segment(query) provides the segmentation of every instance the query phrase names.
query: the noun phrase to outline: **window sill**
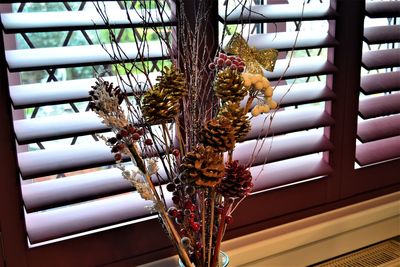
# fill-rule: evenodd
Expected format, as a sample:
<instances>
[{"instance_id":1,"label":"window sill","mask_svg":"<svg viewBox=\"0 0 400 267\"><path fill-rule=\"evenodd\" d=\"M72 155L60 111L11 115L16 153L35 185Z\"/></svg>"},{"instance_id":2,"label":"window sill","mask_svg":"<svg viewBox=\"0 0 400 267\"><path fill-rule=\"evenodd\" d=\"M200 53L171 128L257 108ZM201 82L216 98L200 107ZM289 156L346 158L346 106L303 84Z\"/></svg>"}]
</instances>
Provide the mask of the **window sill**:
<instances>
[{"instance_id":1,"label":"window sill","mask_svg":"<svg viewBox=\"0 0 400 267\"><path fill-rule=\"evenodd\" d=\"M400 200L400 192L391 194L307 218L223 242L222 248L230 256L231 266L303 266L315 263L392 237L400 234ZM177 256L142 265L139 267L172 266L177 266Z\"/></svg>"}]
</instances>

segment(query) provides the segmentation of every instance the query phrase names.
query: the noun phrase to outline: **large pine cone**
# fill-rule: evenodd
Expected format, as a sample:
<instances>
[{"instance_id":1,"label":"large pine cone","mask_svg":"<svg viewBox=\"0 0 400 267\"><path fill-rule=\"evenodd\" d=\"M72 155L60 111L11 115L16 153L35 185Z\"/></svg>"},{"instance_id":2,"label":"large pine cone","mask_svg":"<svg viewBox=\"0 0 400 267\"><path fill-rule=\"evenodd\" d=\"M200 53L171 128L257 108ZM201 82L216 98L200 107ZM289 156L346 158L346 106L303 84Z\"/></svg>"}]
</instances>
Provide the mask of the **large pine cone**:
<instances>
[{"instance_id":1,"label":"large pine cone","mask_svg":"<svg viewBox=\"0 0 400 267\"><path fill-rule=\"evenodd\" d=\"M164 71L162 71L162 76L157 76L158 85L161 90L165 91L166 94L169 94L174 96L180 98L185 95L187 95L187 90L184 75L178 71L175 67L176 66L171 66L171 68L165 67L164 66Z\"/></svg>"},{"instance_id":2,"label":"large pine cone","mask_svg":"<svg viewBox=\"0 0 400 267\"><path fill-rule=\"evenodd\" d=\"M225 176L222 180L218 187L218 192L222 194L226 198L232 197L233 198L240 198L248 194L251 190L253 186L252 181L252 177L251 173L248 169L243 166L239 164L237 160L226 164L225 172Z\"/></svg>"},{"instance_id":3,"label":"large pine cone","mask_svg":"<svg viewBox=\"0 0 400 267\"><path fill-rule=\"evenodd\" d=\"M219 116L218 118L207 121L201 133L202 142L205 146L209 146L213 148L217 152L223 152L234 149L235 143L235 139L234 130L229 120L223 116Z\"/></svg>"},{"instance_id":4,"label":"large pine cone","mask_svg":"<svg viewBox=\"0 0 400 267\"><path fill-rule=\"evenodd\" d=\"M241 75L238 71L229 69L231 68L227 68L222 71L218 71L218 76L216 81L214 89L218 97L224 102L230 101L235 102L239 102L246 96L247 92L246 88L244 87L244 83L243 79Z\"/></svg>"},{"instance_id":5,"label":"large pine cone","mask_svg":"<svg viewBox=\"0 0 400 267\"><path fill-rule=\"evenodd\" d=\"M195 184L201 186L213 187L220 183L221 180L224 175L225 170L222 156L217 153L210 147L205 147L201 145L190 152L183 158L182 163L180 167L181 174L181 178L185 183L190 184Z\"/></svg>"},{"instance_id":6,"label":"large pine cone","mask_svg":"<svg viewBox=\"0 0 400 267\"><path fill-rule=\"evenodd\" d=\"M240 108L239 104L235 104L227 103L220 111L219 115L217 116L223 116L230 120L232 126L234 130L234 134L237 142L238 141L239 141L247 135L251 128L250 121L249 121L247 116L243 113L243 108Z\"/></svg>"},{"instance_id":7,"label":"large pine cone","mask_svg":"<svg viewBox=\"0 0 400 267\"><path fill-rule=\"evenodd\" d=\"M160 89L158 85L152 88L145 92L143 99L143 104L142 109L143 115L147 122L152 124L156 124L171 121L178 113L180 109L180 106L177 98L171 95Z\"/></svg>"}]
</instances>

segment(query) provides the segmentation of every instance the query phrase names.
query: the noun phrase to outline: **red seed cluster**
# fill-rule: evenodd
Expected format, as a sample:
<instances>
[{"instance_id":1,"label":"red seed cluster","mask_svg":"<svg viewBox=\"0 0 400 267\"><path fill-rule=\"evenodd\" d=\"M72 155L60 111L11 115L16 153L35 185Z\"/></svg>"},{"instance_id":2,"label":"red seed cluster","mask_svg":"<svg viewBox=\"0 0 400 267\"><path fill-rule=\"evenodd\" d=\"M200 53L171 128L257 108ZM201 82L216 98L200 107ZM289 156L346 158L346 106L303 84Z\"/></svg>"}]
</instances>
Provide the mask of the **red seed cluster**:
<instances>
[{"instance_id":1,"label":"red seed cluster","mask_svg":"<svg viewBox=\"0 0 400 267\"><path fill-rule=\"evenodd\" d=\"M113 154L115 152L114 157L116 161L120 161L122 158L122 154L124 150L126 145L124 144L129 143L133 143L138 141L144 134L144 129L142 128L138 128L134 126L130 124L116 133L115 137L110 137L112 138L107 139L107 144L111 146L112 146L111 151ZM152 140L150 139L146 139L144 144L151 145L153 144L146 140Z\"/></svg>"},{"instance_id":2,"label":"red seed cluster","mask_svg":"<svg viewBox=\"0 0 400 267\"><path fill-rule=\"evenodd\" d=\"M228 56L227 54L223 53L219 53L219 56L215 58L213 62L209 64L209 69L214 70L221 70L227 68L229 68L233 70L237 70L239 72L243 72L245 67L245 63L244 62L240 57L236 56Z\"/></svg>"}]
</instances>

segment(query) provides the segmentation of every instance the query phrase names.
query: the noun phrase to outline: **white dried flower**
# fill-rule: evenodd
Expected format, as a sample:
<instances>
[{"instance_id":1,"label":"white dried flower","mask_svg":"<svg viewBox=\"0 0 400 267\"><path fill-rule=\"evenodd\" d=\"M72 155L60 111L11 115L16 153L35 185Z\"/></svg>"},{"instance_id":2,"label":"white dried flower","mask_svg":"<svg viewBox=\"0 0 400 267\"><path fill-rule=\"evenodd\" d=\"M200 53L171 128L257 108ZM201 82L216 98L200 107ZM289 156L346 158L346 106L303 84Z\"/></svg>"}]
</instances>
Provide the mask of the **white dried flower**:
<instances>
[{"instance_id":1,"label":"white dried flower","mask_svg":"<svg viewBox=\"0 0 400 267\"><path fill-rule=\"evenodd\" d=\"M147 164L147 170L149 175L157 174L158 170L157 160L153 158L151 158L146 160Z\"/></svg>"}]
</instances>

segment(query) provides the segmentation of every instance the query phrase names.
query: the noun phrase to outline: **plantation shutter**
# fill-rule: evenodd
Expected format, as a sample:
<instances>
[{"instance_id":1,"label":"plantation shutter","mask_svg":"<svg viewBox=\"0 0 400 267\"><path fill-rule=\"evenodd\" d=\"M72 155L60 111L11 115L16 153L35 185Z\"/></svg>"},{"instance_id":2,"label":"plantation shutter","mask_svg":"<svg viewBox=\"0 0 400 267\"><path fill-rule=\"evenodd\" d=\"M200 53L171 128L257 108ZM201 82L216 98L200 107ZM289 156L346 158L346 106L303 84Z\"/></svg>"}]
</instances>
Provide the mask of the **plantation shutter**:
<instances>
[{"instance_id":1,"label":"plantation shutter","mask_svg":"<svg viewBox=\"0 0 400 267\"><path fill-rule=\"evenodd\" d=\"M252 153L259 151L253 161L251 170L256 183L252 195L265 191L317 179L324 179L332 172L327 153L332 150L333 146L329 138L329 127L335 123L330 114L329 103L336 98L331 88L332 76L337 70L332 59L333 52L336 42L333 29L336 14L330 3L315 1L308 1L303 8L302 1L255 1L245 9L237 8L231 10L221 5L220 10L220 28L226 23L228 30L233 29L240 24L244 24L243 33L248 36L249 45L259 50L272 48L279 50L279 57L273 72L264 71L265 75L275 87L273 98L279 105L279 109L274 116L271 110L268 114L254 117L251 122L252 129L245 141L238 145L234 153L234 157L245 163L252 157ZM255 140L261 136L260 142ZM225 13L229 15L224 20ZM292 53L294 58L289 59Z\"/></svg>"},{"instance_id":2,"label":"plantation shutter","mask_svg":"<svg viewBox=\"0 0 400 267\"><path fill-rule=\"evenodd\" d=\"M169 26L177 25L171 9L167 4L161 14L156 10L148 14L141 13L140 5L146 2L133 1L128 7L128 12L122 0L105 2L114 6L106 11L110 24L106 25L96 11L90 1L80 2L47 1L47 3L30 3L22 1L14 5L15 13L1 13L1 22L3 33L7 35L14 35L26 47L4 51L9 72L21 74L21 85L10 85L9 90L13 108L17 111L22 110L31 117L14 120L15 137L20 151L18 156L27 233L30 244L35 245L48 241L55 240L99 228L144 218L152 218L144 207L149 204L144 201L129 183L122 178L120 170L111 166L115 162L110 150L102 140L98 141L95 134L109 131L97 116L87 108L88 92L96 79L84 78L76 73L82 70L92 74L93 69L84 69L83 66L92 66L100 72L104 69L111 71L110 65L113 61L105 50L111 53L113 48L106 44L102 47L98 34L108 28L113 28L122 41L125 35L135 36L135 41L141 43L141 31L162 25ZM160 41L149 41L144 53L148 56L148 63L153 71L152 78L156 77L159 70L158 61L167 58L166 50L161 47ZM136 46L131 39L120 44L127 54L123 57L125 62L138 60ZM44 32L54 33L59 39L58 44L44 43L43 47L38 47L31 39L43 37ZM139 76L138 88L143 88L145 78ZM43 74L43 81L32 80L38 73ZM103 77L117 84L116 76ZM52 114L58 108L64 110L56 115ZM131 16L131 22L126 18L127 11ZM138 13L146 18L144 24ZM57 76L58 71L67 75Z\"/></svg>"},{"instance_id":3,"label":"plantation shutter","mask_svg":"<svg viewBox=\"0 0 400 267\"><path fill-rule=\"evenodd\" d=\"M357 137L359 141L356 148L356 161L359 166L364 166L395 159L400 157L400 93L398 92L400 88L400 26L399 22L400 12L400 1L367 1L365 9L364 32L364 43L363 47L359 107L359 117Z\"/></svg>"}]
</instances>

